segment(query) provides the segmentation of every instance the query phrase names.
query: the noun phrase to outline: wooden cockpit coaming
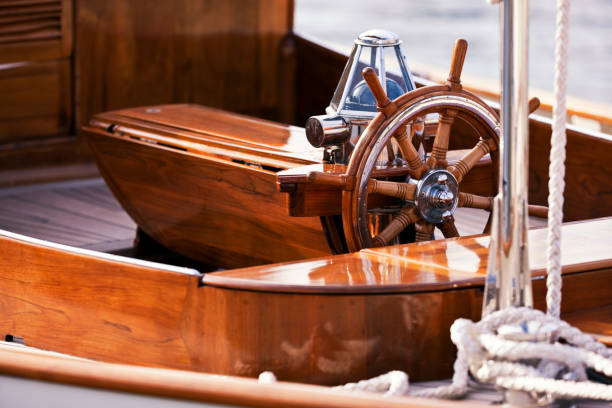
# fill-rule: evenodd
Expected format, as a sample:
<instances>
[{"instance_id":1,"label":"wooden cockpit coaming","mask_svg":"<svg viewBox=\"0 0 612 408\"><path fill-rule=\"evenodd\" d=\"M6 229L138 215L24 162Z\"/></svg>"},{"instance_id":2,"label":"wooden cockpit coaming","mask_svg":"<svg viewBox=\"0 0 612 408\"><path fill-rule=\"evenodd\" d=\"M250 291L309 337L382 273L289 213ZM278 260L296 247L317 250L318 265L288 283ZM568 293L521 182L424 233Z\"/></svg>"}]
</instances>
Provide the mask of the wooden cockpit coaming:
<instances>
[{"instance_id":1,"label":"wooden cockpit coaming","mask_svg":"<svg viewBox=\"0 0 612 408\"><path fill-rule=\"evenodd\" d=\"M447 334L452 321L460 317L479 319L488 241L485 235L379 249L306 261L212 273L203 276L192 270L183 270L63 247L4 232L0 237L3 261L0 267L0 334L21 337L27 345L102 361L254 377L269 369L285 380L326 384L335 384L369 377L394 369L405 369L415 381L442 378L451 375L454 350ZM611 218L564 225L564 288L562 309L578 327L597 330L600 335L610 336L611 288L607 283L612 267L607 251L611 243L605 238L583 250L577 244L591 234L610 229ZM544 307L545 282L541 269L544 230L531 230L536 307Z\"/></svg>"}]
</instances>

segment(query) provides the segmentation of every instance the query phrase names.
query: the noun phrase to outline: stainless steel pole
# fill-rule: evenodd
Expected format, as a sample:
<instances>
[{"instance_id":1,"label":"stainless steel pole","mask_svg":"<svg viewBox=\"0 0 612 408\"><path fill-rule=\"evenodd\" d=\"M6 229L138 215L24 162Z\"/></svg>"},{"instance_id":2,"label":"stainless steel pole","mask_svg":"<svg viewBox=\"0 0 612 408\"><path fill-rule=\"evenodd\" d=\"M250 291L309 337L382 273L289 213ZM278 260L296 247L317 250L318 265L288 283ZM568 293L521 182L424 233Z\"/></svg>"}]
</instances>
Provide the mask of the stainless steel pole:
<instances>
[{"instance_id":1,"label":"stainless steel pole","mask_svg":"<svg viewBox=\"0 0 612 408\"><path fill-rule=\"evenodd\" d=\"M528 144L529 140L528 115L528 0L503 0L500 10L502 33L502 61L501 122L502 130L500 151L501 157L500 188L495 200L483 310L483 316L495 311L513 306L529 306L533 305L527 241Z\"/></svg>"}]
</instances>

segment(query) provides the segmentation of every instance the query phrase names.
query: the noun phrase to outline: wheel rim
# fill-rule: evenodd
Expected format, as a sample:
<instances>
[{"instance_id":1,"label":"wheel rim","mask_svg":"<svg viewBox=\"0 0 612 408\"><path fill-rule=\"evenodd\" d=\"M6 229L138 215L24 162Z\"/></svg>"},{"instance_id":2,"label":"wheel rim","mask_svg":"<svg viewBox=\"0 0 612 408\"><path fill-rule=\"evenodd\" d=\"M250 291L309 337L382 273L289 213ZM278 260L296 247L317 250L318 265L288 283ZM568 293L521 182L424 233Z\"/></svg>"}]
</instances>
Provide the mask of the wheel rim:
<instances>
[{"instance_id":1,"label":"wheel rim","mask_svg":"<svg viewBox=\"0 0 612 408\"><path fill-rule=\"evenodd\" d=\"M362 135L351 157L347 171L348 179L354 181L343 194L343 224L349 250L353 251L372 246L373 243L368 224L368 210L367 206L368 186L379 155L395 135L399 128L418 117L434 112L442 114L451 110L456 111L454 117L467 122L482 140L493 145L489 152L493 163L494 173L496 173L497 151L499 136L499 120L496 113L484 102L467 91L449 92L448 88L443 86L435 86L420 89L402 96L393 102L397 105L397 110L387 118L382 112L371 122ZM457 194L457 200L451 211L451 222L438 226L445 236L456 234L456 229L452 223L452 213L459 202ZM429 226L425 225L422 232L417 227L417 238L432 237L428 230ZM415 222L414 217L422 218L422 214L418 212L407 213L405 222ZM472 168L467 166L459 171L464 175ZM492 175L497 182L497 174ZM482 206L481 199L477 203ZM450 171L445 167L445 173Z\"/></svg>"}]
</instances>

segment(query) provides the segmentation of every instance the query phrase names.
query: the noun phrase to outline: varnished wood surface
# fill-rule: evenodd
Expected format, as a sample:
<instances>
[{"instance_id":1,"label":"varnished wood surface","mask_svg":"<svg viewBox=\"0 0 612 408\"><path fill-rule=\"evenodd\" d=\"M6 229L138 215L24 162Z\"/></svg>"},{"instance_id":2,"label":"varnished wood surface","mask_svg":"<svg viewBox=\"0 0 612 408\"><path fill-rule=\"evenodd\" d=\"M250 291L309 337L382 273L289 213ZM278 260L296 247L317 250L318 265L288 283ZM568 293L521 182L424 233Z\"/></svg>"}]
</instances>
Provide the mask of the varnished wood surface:
<instances>
[{"instance_id":1,"label":"varnished wood surface","mask_svg":"<svg viewBox=\"0 0 612 408\"><path fill-rule=\"evenodd\" d=\"M363 250L357 253L298 262L232 270L206 275L202 282L211 285L255 290L301 292L323 291L329 293L383 292L436 290L483 285L487 262L489 237L484 235L432 242L418 243ZM592 270L612 267L612 261L608 249L612 244L607 233L612 227L612 217L593 221L572 223L563 225L562 256L564 274L586 269ZM545 268L546 229L529 230L530 267L536 275L541 275ZM600 237L595 242L590 238L594 236Z\"/></svg>"},{"instance_id":2,"label":"varnished wood surface","mask_svg":"<svg viewBox=\"0 0 612 408\"><path fill-rule=\"evenodd\" d=\"M567 132L565 192L564 197L564 220L569 221L608 216L612 216L612 159L612 139L611 135L595 134L579 131L574 126L568 126ZM550 149L550 123L548 119L540 118L540 121L530 121L529 174L529 202L533 204L547 205L548 189L548 172ZM597 171L589 170L596 167Z\"/></svg>"},{"instance_id":3,"label":"varnished wood surface","mask_svg":"<svg viewBox=\"0 0 612 408\"><path fill-rule=\"evenodd\" d=\"M100 170L111 189L126 211L143 230L161 244L179 253L197 260L222 267L237 267L326 255L330 254L318 218L291 218L286 212L285 196L276 189L275 172L237 162L112 135L104 131L90 131L88 135L91 148L97 159Z\"/></svg>"},{"instance_id":4,"label":"varnished wood surface","mask_svg":"<svg viewBox=\"0 0 612 408\"><path fill-rule=\"evenodd\" d=\"M406 370L414 381L449 377L455 352L448 335L449 326L458 317L478 319L482 302L482 286L454 287L432 292L424 281L422 291L362 295L357 293L334 296L323 293L284 293L233 289L199 284L200 276L192 271L180 272L157 266L140 266L119 258L101 258L91 254L78 254L68 248L50 248L41 243L24 242L17 237L3 237L0 245L3 262L0 266L0 331L23 338L27 345L105 361L254 377L264 370L273 370L281 380L326 384L335 384L367 378L394 369ZM565 275L564 312L609 305L610 289L606 283L611 271L602 269ZM537 305L543 305L544 280L534 280L534 291ZM424 265L410 273L422 277L433 272ZM346 257L335 257L340 265Z\"/></svg>"},{"instance_id":5,"label":"varnished wood surface","mask_svg":"<svg viewBox=\"0 0 612 408\"><path fill-rule=\"evenodd\" d=\"M71 69L70 60L66 58L57 60L43 61L31 61L5 65L0 71L0 145L6 145L10 143L23 142L34 139L48 139L52 137L68 133L71 128L72 112L72 97L69 91L71 86ZM0 168L6 168L6 165L0 165Z\"/></svg>"},{"instance_id":6,"label":"varnished wood surface","mask_svg":"<svg viewBox=\"0 0 612 408\"><path fill-rule=\"evenodd\" d=\"M605 306L591 309L581 309L564 315L564 320L573 325L579 326L584 332L592 334L596 336L598 340L609 346L612 346L612 305Z\"/></svg>"},{"instance_id":7,"label":"varnished wood surface","mask_svg":"<svg viewBox=\"0 0 612 408\"><path fill-rule=\"evenodd\" d=\"M72 51L73 33L72 25L73 21L73 0L49 0L45 1L17 0L0 2L0 21L2 25L0 29L0 64L25 61L55 60L71 56Z\"/></svg>"},{"instance_id":8,"label":"varnished wood surface","mask_svg":"<svg viewBox=\"0 0 612 408\"><path fill-rule=\"evenodd\" d=\"M161 266L147 266L117 257L103 258L94 253L76 253L68 248L58 249L34 242L29 242L1 234L0 255L4 260L0 269L0 319L1 333L22 337L31 346L105 361L141 364L146 361L151 365L185 368L191 367L183 338L180 334L181 317L189 290L198 286L199 273L190 269L182 272Z\"/></svg>"},{"instance_id":9,"label":"varnished wood surface","mask_svg":"<svg viewBox=\"0 0 612 408\"><path fill-rule=\"evenodd\" d=\"M407 369L414 380L442 378L450 374L454 352L448 335L441 336L457 316L476 317L479 309L478 291L472 289L431 294L403 294L366 297L359 295L339 296L265 293L199 286L199 275L136 265L115 258L105 259L26 242L15 237L2 237L0 246L3 262L0 266L0 332L23 338L31 346L104 361L256 377L263 370L272 370L283 380L328 384L336 384L373 376L395 368ZM430 321L436 321L436 327L431 328ZM388 320L379 316L394 316Z\"/></svg>"},{"instance_id":10,"label":"varnished wood surface","mask_svg":"<svg viewBox=\"0 0 612 408\"><path fill-rule=\"evenodd\" d=\"M303 128L293 126L249 116L232 113L206 106L191 104L174 104L132 108L96 115L96 119L107 122L115 123L112 118L117 118L117 124L129 123L130 118L142 126L151 126L160 125L170 127L174 131L173 135L175 139L202 143L218 141L226 141L240 146L257 147L289 153L300 153L315 150L308 142Z\"/></svg>"},{"instance_id":11,"label":"varnished wood surface","mask_svg":"<svg viewBox=\"0 0 612 408\"><path fill-rule=\"evenodd\" d=\"M575 176L567 178L565 194L564 221L581 220L612 215L611 185L612 163L609 159L612 155L612 140L610 136L568 126L567 173ZM320 112L329 103L347 57L301 34L296 36L298 78L301 78L297 85L296 124L303 125L314 112ZM551 132L550 120L541 116L531 116L530 121L530 141L529 202L533 204L546 205L548 174L548 162ZM415 75L417 86L429 85L436 83ZM447 77L447 71L435 78L441 82ZM589 171L592 165L605 171ZM467 145L460 145L453 148L467 148Z\"/></svg>"},{"instance_id":12,"label":"varnished wood surface","mask_svg":"<svg viewBox=\"0 0 612 408\"><path fill-rule=\"evenodd\" d=\"M236 406L263 407L275 406L292 407L329 407L333 408L378 407L383 404L387 407L428 408L454 406L460 407L485 406L484 402L458 402L413 398L388 398L373 394L340 393L336 390L310 385L280 382L272 384L260 384L253 379L214 375L182 371L147 368L80 360L66 356L41 352L0 342L0 373L15 376L63 384L68 384L108 390L195 401Z\"/></svg>"},{"instance_id":13,"label":"varnished wood surface","mask_svg":"<svg viewBox=\"0 0 612 408\"><path fill-rule=\"evenodd\" d=\"M305 166L290 168L277 173L277 180L280 190L289 193L288 202L289 215L301 217L308 216L324 216L342 214L342 189L347 185L347 178L344 176L348 168L344 165L318 163ZM492 196L497 192L491 174L491 161L488 155L480 160L468 174L462 182L462 191L484 196ZM375 169L372 174L377 177L406 175L406 167L390 167L383 169ZM467 150L452 150L447 153L448 162L452 164L459 160L465 154ZM328 182L321 179L326 176L330 176ZM379 204L384 197L376 197L380 200L375 202Z\"/></svg>"},{"instance_id":14,"label":"varnished wood surface","mask_svg":"<svg viewBox=\"0 0 612 408\"><path fill-rule=\"evenodd\" d=\"M97 115L84 130L106 130L115 135L142 139L186 150L194 153L228 159L238 159L268 166L284 168L319 162L322 158L322 151L309 145L303 128L278 123L197 105L178 104L126 109Z\"/></svg>"},{"instance_id":15,"label":"varnished wood surface","mask_svg":"<svg viewBox=\"0 0 612 408\"><path fill-rule=\"evenodd\" d=\"M17 233L62 244L103 251L117 250L132 247L135 235L136 225L123 210L101 178L94 179L44 184L0 189L0 228Z\"/></svg>"},{"instance_id":16,"label":"varnished wood surface","mask_svg":"<svg viewBox=\"0 0 612 408\"><path fill-rule=\"evenodd\" d=\"M174 102L192 102L264 117L277 117L282 103L278 78L282 69L280 63L280 45L283 38L291 29L293 18L293 2L285 0L203 2L198 0L157 1L153 8L147 1L99 0L80 0L77 12L75 67L79 76L79 86L77 90L77 127L87 124L94 113L129 107ZM281 94L286 97L286 90Z\"/></svg>"},{"instance_id":17,"label":"varnished wood surface","mask_svg":"<svg viewBox=\"0 0 612 408\"><path fill-rule=\"evenodd\" d=\"M254 377L264 370L274 371L281 380L326 384L336 384L370 377L395 369L407 370L415 381L449 377L456 354L447 332L451 324L458 317L479 318L482 301L483 276L468 269L483 248L470 248L475 254L455 246L462 239L435 242L427 245L412 245L414 259L402 263L398 256L377 251L361 251L360 275L351 275L355 282L379 279L378 292L372 290L367 294L346 290L338 297L322 290L299 291L285 283L283 291L260 285L255 291L231 271L207 275L200 286L201 276L194 272L182 272L160 266L142 265L119 258L76 252L68 248L56 248L5 234L0 243L0 278L0 332L23 338L27 345L105 361ZM611 270L605 261L586 263L577 261L581 267L569 265L564 279L563 310L569 312L608 306L612 295L608 282ZM305 262L303 271L294 265L287 277L296 286L313 288L312 282L300 282L305 272L322 281L326 276L343 282L356 263L345 255ZM466 268L455 275L436 263L446 251L448 260L462 261ZM534 294L538 308L544 304L545 281L535 277ZM235 282L224 287L209 285L215 275ZM421 284L407 285L397 288L398 276ZM605 228L611 220L600 221ZM385 291L395 285L391 294Z\"/></svg>"},{"instance_id":18,"label":"varnished wood surface","mask_svg":"<svg viewBox=\"0 0 612 408\"><path fill-rule=\"evenodd\" d=\"M294 48L285 45L293 23L293 0L275 0L204 2L200 0L172 0L156 1L153 7L148 1L98 0L51 0L36 2L14 0L0 3L0 64L5 64L0 75L0 169L20 169L53 165L67 165L93 160L83 150L77 135L93 114L104 111L142 105L181 102L196 102L274 119L292 116L290 100L294 100Z\"/></svg>"}]
</instances>

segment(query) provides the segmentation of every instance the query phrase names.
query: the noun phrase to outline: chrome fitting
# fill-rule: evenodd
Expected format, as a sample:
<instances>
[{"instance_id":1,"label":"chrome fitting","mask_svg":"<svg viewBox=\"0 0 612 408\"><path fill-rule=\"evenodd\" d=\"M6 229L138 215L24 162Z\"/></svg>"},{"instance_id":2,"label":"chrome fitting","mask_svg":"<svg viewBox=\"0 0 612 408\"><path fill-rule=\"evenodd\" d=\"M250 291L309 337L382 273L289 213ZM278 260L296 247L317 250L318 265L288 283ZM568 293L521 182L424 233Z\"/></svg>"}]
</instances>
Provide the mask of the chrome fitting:
<instances>
[{"instance_id":1,"label":"chrome fitting","mask_svg":"<svg viewBox=\"0 0 612 408\"><path fill-rule=\"evenodd\" d=\"M323 115L313 116L307 120L305 129L307 138L313 147L317 147L335 145L340 145L346 142L349 138L351 134L351 128L348 122L343 118L339 116Z\"/></svg>"},{"instance_id":2,"label":"chrome fitting","mask_svg":"<svg viewBox=\"0 0 612 408\"><path fill-rule=\"evenodd\" d=\"M457 207L459 194L458 183L455 177L449 171L442 169L431 170L423 175L417 184L415 204L421 215L427 221L436 224L450 219Z\"/></svg>"}]
</instances>

